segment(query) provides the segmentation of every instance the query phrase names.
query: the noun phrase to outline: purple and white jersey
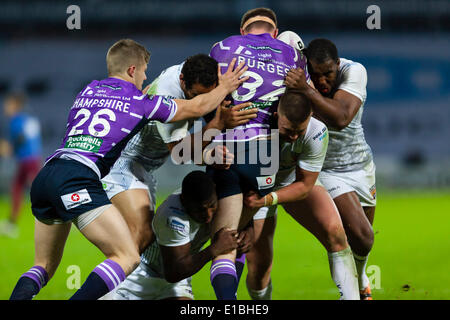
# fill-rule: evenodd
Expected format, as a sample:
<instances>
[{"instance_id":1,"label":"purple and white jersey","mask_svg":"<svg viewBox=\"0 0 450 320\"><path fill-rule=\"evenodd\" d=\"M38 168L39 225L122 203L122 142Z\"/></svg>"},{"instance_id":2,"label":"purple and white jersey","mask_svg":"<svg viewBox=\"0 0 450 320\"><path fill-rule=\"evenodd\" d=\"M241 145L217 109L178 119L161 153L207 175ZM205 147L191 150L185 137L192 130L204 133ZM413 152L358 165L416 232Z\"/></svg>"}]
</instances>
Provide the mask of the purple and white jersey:
<instances>
[{"instance_id":1,"label":"purple and white jersey","mask_svg":"<svg viewBox=\"0 0 450 320\"><path fill-rule=\"evenodd\" d=\"M305 56L287 44L271 37L269 33L257 35L250 34L243 36L232 36L215 44L211 50L210 56L218 61L222 73L224 72L233 58L237 58L236 66L243 61L248 68L244 75L251 77L231 94L231 106L251 101L259 110L255 119L251 119L247 124L239 126L222 135L215 137L215 141L245 141L270 135L270 120L277 107L279 97L285 92L284 79L288 71L293 68L301 68L305 71L307 82L310 78L307 69L307 61Z\"/></svg>"},{"instance_id":2,"label":"purple and white jersey","mask_svg":"<svg viewBox=\"0 0 450 320\"><path fill-rule=\"evenodd\" d=\"M69 114L66 133L60 148L48 158L47 162L54 157L69 158L79 161L93 169L101 178L105 176L120 155L122 150L130 139L151 120L157 120L163 122L169 122L177 112L177 106L174 100L161 96L151 96L144 94L132 83L116 78L109 78L100 81L94 80L78 94Z\"/></svg>"}]
</instances>

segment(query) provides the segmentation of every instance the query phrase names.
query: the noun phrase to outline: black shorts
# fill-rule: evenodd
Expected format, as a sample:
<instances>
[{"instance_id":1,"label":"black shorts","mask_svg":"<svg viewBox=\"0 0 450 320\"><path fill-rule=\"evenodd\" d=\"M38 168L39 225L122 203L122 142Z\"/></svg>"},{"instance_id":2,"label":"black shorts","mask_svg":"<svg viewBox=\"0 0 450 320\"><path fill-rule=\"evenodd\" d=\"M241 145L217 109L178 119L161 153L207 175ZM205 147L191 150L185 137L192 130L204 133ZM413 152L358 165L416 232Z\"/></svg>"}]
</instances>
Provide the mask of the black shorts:
<instances>
[{"instance_id":1,"label":"black shorts","mask_svg":"<svg viewBox=\"0 0 450 320\"><path fill-rule=\"evenodd\" d=\"M234 154L235 158L233 163L228 170L218 169L211 166L207 166L206 173L211 176L216 185L217 198L220 199L237 194L243 193L244 194L251 190L259 193L260 196L264 196L273 191L276 173L279 167L269 170L273 162L266 163L266 159L262 159L259 152L261 147L261 143L266 143L266 157L272 159L271 144L268 140L259 140L257 141L252 141L238 142L234 143ZM261 169L266 168L266 173Z\"/></svg>"},{"instance_id":2,"label":"black shorts","mask_svg":"<svg viewBox=\"0 0 450 320\"><path fill-rule=\"evenodd\" d=\"M82 214L86 212L111 203L104 190L101 182L98 176L92 169L77 161L56 158L48 162L41 170L32 184L30 195L33 215L39 220L43 221L50 220L60 220L64 222L70 221Z\"/></svg>"}]
</instances>

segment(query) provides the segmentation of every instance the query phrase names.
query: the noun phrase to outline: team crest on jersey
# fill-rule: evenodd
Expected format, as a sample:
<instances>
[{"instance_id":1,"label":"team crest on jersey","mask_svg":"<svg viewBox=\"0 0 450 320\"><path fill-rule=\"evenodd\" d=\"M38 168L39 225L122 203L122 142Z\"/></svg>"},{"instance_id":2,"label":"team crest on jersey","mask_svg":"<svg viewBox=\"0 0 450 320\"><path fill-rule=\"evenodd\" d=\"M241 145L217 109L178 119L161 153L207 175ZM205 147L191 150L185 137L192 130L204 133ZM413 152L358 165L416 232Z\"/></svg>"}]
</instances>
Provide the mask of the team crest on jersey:
<instances>
[{"instance_id":1,"label":"team crest on jersey","mask_svg":"<svg viewBox=\"0 0 450 320\"><path fill-rule=\"evenodd\" d=\"M67 211L68 210L69 210L84 204L92 202L92 200L86 188L72 193L66 194L60 197Z\"/></svg>"}]
</instances>

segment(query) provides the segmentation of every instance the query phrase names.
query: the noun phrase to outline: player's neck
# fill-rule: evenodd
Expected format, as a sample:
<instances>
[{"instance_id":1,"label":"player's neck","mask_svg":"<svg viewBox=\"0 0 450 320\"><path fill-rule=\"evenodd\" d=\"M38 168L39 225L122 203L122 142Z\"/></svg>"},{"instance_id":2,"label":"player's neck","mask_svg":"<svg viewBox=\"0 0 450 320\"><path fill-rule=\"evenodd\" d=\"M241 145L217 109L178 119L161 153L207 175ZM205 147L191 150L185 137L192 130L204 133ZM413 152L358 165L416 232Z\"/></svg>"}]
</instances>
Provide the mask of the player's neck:
<instances>
[{"instance_id":1,"label":"player's neck","mask_svg":"<svg viewBox=\"0 0 450 320\"><path fill-rule=\"evenodd\" d=\"M118 79L131 83L135 85L134 79L133 78L120 75L116 74L117 75L113 75L109 76L109 78L113 78Z\"/></svg>"},{"instance_id":2,"label":"player's neck","mask_svg":"<svg viewBox=\"0 0 450 320\"><path fill-rule=\"evenodd\" d=\"M268 34L273 38L273 34L268 31L264 29L255 29L253 30L252 31L247 33L247 35L257 35Z\"/></svg>"}]
</instances>

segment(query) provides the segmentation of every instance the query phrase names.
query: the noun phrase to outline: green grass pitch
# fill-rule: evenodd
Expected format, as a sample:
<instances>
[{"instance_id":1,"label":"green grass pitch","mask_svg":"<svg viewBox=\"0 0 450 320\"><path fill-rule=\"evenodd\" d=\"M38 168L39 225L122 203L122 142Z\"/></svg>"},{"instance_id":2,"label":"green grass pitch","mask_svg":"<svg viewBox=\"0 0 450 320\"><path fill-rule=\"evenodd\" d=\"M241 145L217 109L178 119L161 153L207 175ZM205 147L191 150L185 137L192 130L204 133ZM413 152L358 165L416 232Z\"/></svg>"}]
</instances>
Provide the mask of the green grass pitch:
<instances>
[{"instance_id":1,"label":"green grass pitch","mask_svg":"<svg viewBox=\"0 0 450 320\"><path fill-rule=\"evenodd\" d=\"M450 299L450 238L449 234L450 192L446 191L426 192L385 192L379 194L374 226L375 234L375 242L368 264L368 273L372 282L374 299ZM272 273L273 289L273 299L297 300L310 299L318 299L333 300L338 298L338 293L330 276L326 252L317 240L280 209L274 245L274 264ZM71 266L78 266L81 273L81 283L85 280L92 269L104 259L103 255L92 245L73 226L61 264L55 276L35 299L41 300L56 299L68 299L75 291L71 286ZM18 278L33 265L34 249L33 236L34 220L27 202L20 218L20 237L16 240L0 237L0 270L2 277L0 285L0 300L8 299ZM209 272L210 262L200 272L193 277L193 288L196 299L216 299L209 281ZM5 218L9 209L9 202L3 196L0 200L0 219ZM238 292L238 299L249 299L245 286L245 269Z\"/></svg>"}]
</instances>

